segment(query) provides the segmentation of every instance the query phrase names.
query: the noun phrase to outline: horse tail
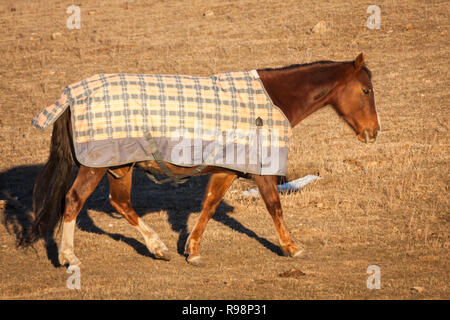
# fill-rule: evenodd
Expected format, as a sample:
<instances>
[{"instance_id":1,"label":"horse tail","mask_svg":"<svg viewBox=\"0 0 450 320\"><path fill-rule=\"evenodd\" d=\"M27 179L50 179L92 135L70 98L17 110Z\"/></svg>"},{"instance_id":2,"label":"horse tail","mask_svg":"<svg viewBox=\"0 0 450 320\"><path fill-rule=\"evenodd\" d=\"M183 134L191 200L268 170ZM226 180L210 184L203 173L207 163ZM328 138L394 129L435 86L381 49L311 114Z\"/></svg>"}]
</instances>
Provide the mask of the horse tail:
<instances>
[{"instance_id":1,"label":"horse tail","mask_svg":"<svg viewBox=\"0 0 450 320\"><path fill-rule=\"evenodd\" d=\"M61 224L62 219L65 206L65 198L70 186L73 175L73 169L75 163L69 124L70 118L70 112L68 107L55 122L54 121L49 158L42 171L35 181L32 198L32 202L34 215L34 219L29 236L24 242L24 246L31 245L41 238L48 236L52 234L56 226Z\"/></svg>"}]
</instances>

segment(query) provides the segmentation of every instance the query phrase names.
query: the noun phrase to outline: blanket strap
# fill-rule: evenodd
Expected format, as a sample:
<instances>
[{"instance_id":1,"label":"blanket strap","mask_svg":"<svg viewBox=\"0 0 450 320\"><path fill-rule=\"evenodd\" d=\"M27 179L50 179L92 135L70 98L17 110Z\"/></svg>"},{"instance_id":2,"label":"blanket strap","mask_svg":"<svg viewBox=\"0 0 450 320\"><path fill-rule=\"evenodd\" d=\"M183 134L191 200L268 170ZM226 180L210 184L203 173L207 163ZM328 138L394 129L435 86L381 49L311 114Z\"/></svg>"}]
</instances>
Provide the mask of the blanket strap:
<instances>
[{"instance_id":1,"label":"blanket strap","mask_svg":"<svg viewBox=\"0 0 450 320\"><path fill-rule=\"evenodd\" d=\"M150 146L150 150L152 154L154 159L157 163L159 167L168 178L163 179L159 181L150 170L146 170L146 175L154 182L158 184L166 183L172 181L175 187L187 181L194 175L201 172L207 165L203 163L185 175L174 175L166 165L162 158L161 154L154 141L150 132L151 131L147 131L145 137Z\"/></svg>"},{"instance_id":2,"label":"blanket strap","mask_svg":"<svg viewBox=\"0 0 450 320\"><path fill-rule=\"evenodd\" d=\"M122 175L121 176L117 174L112 170L109 168L108 167L108 171L114 178L119 179L123 178L126 174L128 174L131 169L135 166L136 162L134 162L128 169L126 173Z\"/></svg>"}]
</instances>

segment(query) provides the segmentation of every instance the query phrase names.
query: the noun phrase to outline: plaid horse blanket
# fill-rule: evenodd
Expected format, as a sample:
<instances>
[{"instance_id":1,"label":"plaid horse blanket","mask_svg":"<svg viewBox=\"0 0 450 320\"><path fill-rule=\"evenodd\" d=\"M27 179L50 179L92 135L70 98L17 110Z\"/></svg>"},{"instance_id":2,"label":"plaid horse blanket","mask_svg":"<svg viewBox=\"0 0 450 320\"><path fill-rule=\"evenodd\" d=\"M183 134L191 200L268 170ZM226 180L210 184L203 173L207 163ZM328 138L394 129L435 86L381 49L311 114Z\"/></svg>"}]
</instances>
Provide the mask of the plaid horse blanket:
<instances>
[{"instance_id":1,"label":"plaid horse blanket","mask_svg":"<svg viewBox=\"0 0 450 320\"><path fill-rule=\"evenodd\" d=\"M263 175L285 175L291 126L286 117L278 107L272 103L255 69L250 71L226 72L206 77L177 75L139 74L97 74L66 87L58 100L35 116L31 123L37 128L44 129L50 126L70 106L75 156L80 163L89 167L108 167L154 159L151 144L156 145L164 161L177 165L190 167L202 164L224 167L242 172Z\"/></svg>"}]
</instances>

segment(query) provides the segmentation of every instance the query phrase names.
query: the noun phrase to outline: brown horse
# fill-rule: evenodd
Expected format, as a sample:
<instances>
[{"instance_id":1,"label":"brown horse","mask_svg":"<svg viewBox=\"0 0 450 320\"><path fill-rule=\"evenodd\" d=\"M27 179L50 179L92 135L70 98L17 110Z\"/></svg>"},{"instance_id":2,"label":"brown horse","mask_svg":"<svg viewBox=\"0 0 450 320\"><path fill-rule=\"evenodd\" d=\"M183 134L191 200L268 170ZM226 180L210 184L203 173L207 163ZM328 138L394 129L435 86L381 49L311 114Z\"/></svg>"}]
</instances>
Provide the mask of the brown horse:
<instances>
[{"instance_id":1,"label":"brown horse","mask_svg":"<svg viewBox=\"0 0 450 320\"><path fill-rule=\"evenodd\" d=\"M129 164L118 168L92 168L81 165L74 182L70 187L74 167L77 163L73 155L72 134L69 109L54 124L49 159L35 184L33 195L33 208L36 216L29 241L30 244L42 237L51 233L59 222L63 221L62 239L59 248L59 262L76 265L81 263L74 253L74 234L76 218L86 201L107 172L110 185L110 204L133 226L143 235L148 250L158 258L169 260L170 256L167 248L155 232L141 220L133 209L130 199L133 166ZM376 110L370 72L365 65L363 54L359 54L354 61L344 62L322 61L300 65L294 65L277 69L262 69L257 71L266 90L275 105L281 109L293 127L309 115L325 105L332 105L354 130L359 140L366 143L375 141L380 128ZM185 250L188 262L194 265L203 265L199 252L200 241L206 225L215 212L216 208L233 181L241 173L228 169L215 166L208 166L195 175L211 174L204 199L201 214L186 243ZM276 184L277 176L253 175L262 197L273 220L281 248L285 255L293 257L303 257L305 251L294 244L283 221L282 210ZM183 175L191 172L192 168L188 168L165 163L174 175ZM136 166L147 170L151 169L163 173L155 161L136 162Z\"/></svg>"}]
</instances>

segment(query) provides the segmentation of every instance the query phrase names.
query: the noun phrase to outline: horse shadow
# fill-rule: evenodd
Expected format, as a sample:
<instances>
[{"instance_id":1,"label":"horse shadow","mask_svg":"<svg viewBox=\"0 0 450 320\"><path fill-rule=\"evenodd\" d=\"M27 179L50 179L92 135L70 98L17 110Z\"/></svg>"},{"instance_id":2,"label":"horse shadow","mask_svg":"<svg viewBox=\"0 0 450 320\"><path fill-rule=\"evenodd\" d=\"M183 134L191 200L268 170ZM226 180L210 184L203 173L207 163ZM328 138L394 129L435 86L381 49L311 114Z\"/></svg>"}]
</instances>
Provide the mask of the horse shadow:
<instances>
[{"instance_id":1,"label":"horse shadow","mask_svg":"<svg viewBox=\"0 0 450 320\"><path fill-rule=\"evenodd\" d=\"M140 217L163 210L168 213L168 221L173 231L179 234L177 242L177 253L184 256L184 246L189 234L188 227L188 221L191 214L200 211L209 176L193 177L187 182L175 188L170 184L159 185L150 181L142 170L136 168L133 173L133 183L131 195L133 206ZM34 181L42 169L43 165L34 165L32 166L19 166L0 173L0 200L6 200L6 205L0 201L1 221L7 231L15 237L17 247L22 247L28 238L33 219L32 208L32 195ZM155 258L147 249L144 243L134 238L128 237L122 234L110 232L99 227L90 216L87 209L104 212L114 219L125 219L116 212L109 203L109 184L106 175L86 202L77 219L78 228L86 232L107 236L114 240L123 242L133 248L135 252L143 256ZM226 226L255 240L274 253L281 256L282 252L279 246L260 236L245 226L230 215L234 207L222 200L212 218ZM58 228L53 233L44 239L47 257L54 267L59 267L57 245L55 238Z\"/></svg>"}]
</instances>

